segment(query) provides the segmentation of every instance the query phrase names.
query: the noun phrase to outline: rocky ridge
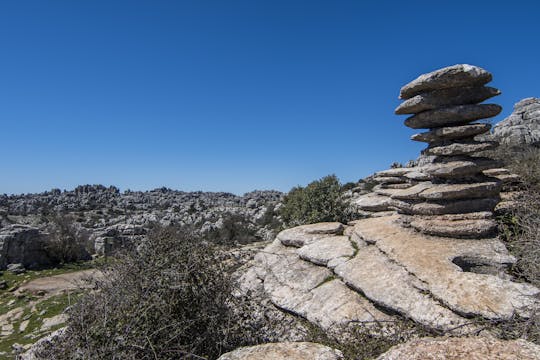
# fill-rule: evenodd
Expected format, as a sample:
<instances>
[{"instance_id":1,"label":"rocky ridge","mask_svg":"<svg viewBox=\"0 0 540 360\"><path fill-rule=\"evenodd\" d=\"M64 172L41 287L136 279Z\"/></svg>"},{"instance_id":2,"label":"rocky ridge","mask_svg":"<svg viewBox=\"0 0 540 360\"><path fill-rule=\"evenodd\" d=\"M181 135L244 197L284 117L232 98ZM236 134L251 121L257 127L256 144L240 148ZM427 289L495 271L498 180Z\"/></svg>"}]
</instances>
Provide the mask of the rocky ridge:
<instances>
[{"instance_id":1,"label":"rocky ridge","mask_svg":"<svg viewBox=\"0 0 540 360\"><path fill-rule=\"evenodd\" d=\"M239 196L229 193L185 192L162 188L144 192L138 191L126 191L122 193L117 188L98 185L83 185L71 191L61 191L57 189L38 194L10 195L0 195L0 269L5 267L8 263L23 263L27 266L47 265L50 261L46 255L40 253L47 244L49 217L56 214L69 217L76 232L85 238L86 253L80 255L86 257L90 254L109 255L119 248L139 243L155 224L185 226L202 235L218 232L228 226L241 226L249 236L251 241L268 239L274 236L277 219L274 210L281 201L282 193L275 191L255 191Z\"/></svg>"}]
</instances>

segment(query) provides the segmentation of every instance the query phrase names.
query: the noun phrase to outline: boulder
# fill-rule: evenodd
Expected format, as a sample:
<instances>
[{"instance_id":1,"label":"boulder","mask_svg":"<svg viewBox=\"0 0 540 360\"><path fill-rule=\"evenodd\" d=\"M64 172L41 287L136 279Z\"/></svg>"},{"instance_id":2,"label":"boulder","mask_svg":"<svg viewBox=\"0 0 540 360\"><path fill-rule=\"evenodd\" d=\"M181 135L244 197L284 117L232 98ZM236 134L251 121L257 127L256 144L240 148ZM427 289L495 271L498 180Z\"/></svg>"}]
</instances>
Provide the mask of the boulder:
<instances>
[{"instance_id":1,"label":"boulder","mask_svg":"<svg viewBox=\"0 0 540 360\"><path fill-rule=\"evenodd\" d=\"M11 225L7 227L0 229L0 269L5 269L8 264L20 264L28 269L37 268L51 264L52 260L46 250L47 235L36 228L24 225Z\"/></svg>"},{"instance_id":2,"label":"boulder","mask_svg":"<svg viewBox=\"0 0 540 360\"><path fill-rule=\"evenodd\" d=\"M306 360L342 360L343 356L340 351L319 344L307 342L287 342L283 343L271 343L248 347L243 347L222 355L218 360Z\"/></svg>"},{"instance_id":3,"label":"boulder","mask_svg":"<svg viewBox=\"0 0 540 360\"><path fill-rule=\"evenodd\" d=\"M436 90L459 87L474 86L480 86L492 81L492 75L485 70L479 67L466 64L459 64L447 67L425 74L421 75L417 78L401 88L400 95L400 99L408 99L419 94Z\"/></svg>"}]
</instances>

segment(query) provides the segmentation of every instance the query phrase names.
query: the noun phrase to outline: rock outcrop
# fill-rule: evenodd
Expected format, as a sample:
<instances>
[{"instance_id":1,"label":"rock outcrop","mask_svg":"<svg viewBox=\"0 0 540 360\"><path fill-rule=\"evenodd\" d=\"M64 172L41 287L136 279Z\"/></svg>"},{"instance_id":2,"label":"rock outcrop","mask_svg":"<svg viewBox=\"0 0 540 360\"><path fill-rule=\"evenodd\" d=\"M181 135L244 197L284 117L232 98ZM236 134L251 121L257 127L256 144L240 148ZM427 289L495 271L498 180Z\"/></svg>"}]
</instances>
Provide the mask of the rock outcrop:
<instances>
[{"instance_id":1,"label":"rock outcrop","mask_svg":"<svg viewBox=\"0 0 540 360\"><path fill-rule=\"evenodd\" d=\"M218 360L306 360L339 360L343 359L343 355L338 351L323 345L307 342L289 342L285 343L272 343L249 347L240 348L228 353L222 355Z\"/></svg>"},{"instance_id":2,"label":"rock outcrop","mask_svg":"<svg viewBox=\"0 0 540 360\"><path fill-rule=\"evenodd\" d=\"M474 137L489 130L489 125L473 122L500 112L498 105L476 104L500 92L484 86L492 77L487 71L470 65L457 65L422 76L402 89L402 98L408 99L398 108L397 113L414 113L423 121L409 120L405 122L427 126L430 130L412 138L430 144L426 150L433 158L420 166L394 168L377 173L364 183L374 185L371 192L363 194L353 200L360 209L362 218L348 224L326 223L305 225L282 231L271 244L258 253L239 278L241 293L271 301L276 307L305 319L339 338L345 338L351 328L359 326L374 336L392 330L398 319L408 318L428 329L453 335L466 335L479 332L474 317L504 322L515 317L528 318L539 309L540 290L529 284L515 281L506 270L517 261L495 235L496 225L492 214L498 203L501 186L510 175L491 159L474 156L477 151L494 146L491 142L474 141Z\"/></svg>"},{"instance_id":3,"label":"rock outcrop","mask_svg":"<svg viewBox=\"0 0 540 360\"><path fill-rule=\"evenodd\" d=\"M20 264L26 268L38 268L45 265L49 265L52 261L49 256L45 247L47 235L42 232L38 229L30 226L22 225L11 225L0 230L0 269L6 269L9 264Z\"/></svg>"},{"instance_id":4,"label":"rock outcrop","mask_svg":"<svg viewBox=\"0 0 540 360\"><path fill-rule=\"evenodd\" d=\"M536 360L540 359L540 346L531 343L524 340L500 340L488 337L471 337L467 338L426 338L418 339L396 346L377 358L377 360L437 360L442 359L451 360L474 359L507 360Z\"/></svg>"},{"instance_id":5,"label":"rock outcrop","mask_svg":"<svg viewBox=\"0 0 540 360\"><path fill-rule=\"evenodd\" d=\"M508 117L495 125L492 132L491 137L502 144L509 145L540 145L540 98L527 98L520 101L514 105L513 113Z\"/></svg>"}]
</instances>

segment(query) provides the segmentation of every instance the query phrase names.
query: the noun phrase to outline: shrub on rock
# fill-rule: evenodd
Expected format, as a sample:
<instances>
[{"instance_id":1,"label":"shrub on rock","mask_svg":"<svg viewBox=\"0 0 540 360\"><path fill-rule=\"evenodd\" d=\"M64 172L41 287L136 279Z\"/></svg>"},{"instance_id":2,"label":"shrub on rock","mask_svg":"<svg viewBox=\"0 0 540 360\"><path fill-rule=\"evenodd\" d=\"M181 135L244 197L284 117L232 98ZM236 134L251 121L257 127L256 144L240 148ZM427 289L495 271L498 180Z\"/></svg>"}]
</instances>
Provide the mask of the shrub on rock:
<instances>
[{"instance_id":1,"label":"shrub on rock","mask_svg":"<svg viewBox=\"0 0 540 360\"><path fill-rule=\"evenodd\" d=\"M288 226L294 226L322 222L346 222L350 219L351 213L350 205L344 197L344 190L338 179L335 175L330 175L312 182L305 187L294 187L284 198L283 203L279 210L280 215L284 223Z\"/></svg>"}]
</instances>

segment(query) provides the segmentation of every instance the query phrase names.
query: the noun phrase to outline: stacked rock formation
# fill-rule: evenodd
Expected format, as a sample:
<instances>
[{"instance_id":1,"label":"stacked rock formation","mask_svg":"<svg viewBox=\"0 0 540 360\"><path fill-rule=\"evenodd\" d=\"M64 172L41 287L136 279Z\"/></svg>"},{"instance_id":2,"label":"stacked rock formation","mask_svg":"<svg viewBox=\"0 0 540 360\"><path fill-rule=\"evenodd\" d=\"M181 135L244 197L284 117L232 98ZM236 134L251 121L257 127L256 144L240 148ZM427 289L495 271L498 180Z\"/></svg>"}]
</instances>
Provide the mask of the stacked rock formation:
<instances>
[{"instance_id":1,"label":"stacked rock formation","mask_svg":"<svg viewBox=\"0 0 540 360\"><path fill-rule=\"evenodd\" d=\"M413 186L399 192L392 194L393 204L403 214L414 215L410 220L410 224L413 228L431 235L470 238L489 237L496 229L496 222L492 219L493 211L499 201L500 183L497 179L483 175L483 170L497 167L497 163L491 159L475 156L475 153L495 148L498 144L493 141L476 141L475 137L489 131L492 125L476 121L496 116L503 109L497 104L478 104L501 93L498 89L485 86L492 79L492 75L484 69L475 66L460 64L441 69L421 76L401 88L400 98L406 100L395 110L396 114L414 114L405 120L405 125L414 129L427 129L429 131L413 135L412 140L429 143L423 154L433 156L433 162L417 169L429 181L422 181Z\"/></svg>"}]
</instances>

